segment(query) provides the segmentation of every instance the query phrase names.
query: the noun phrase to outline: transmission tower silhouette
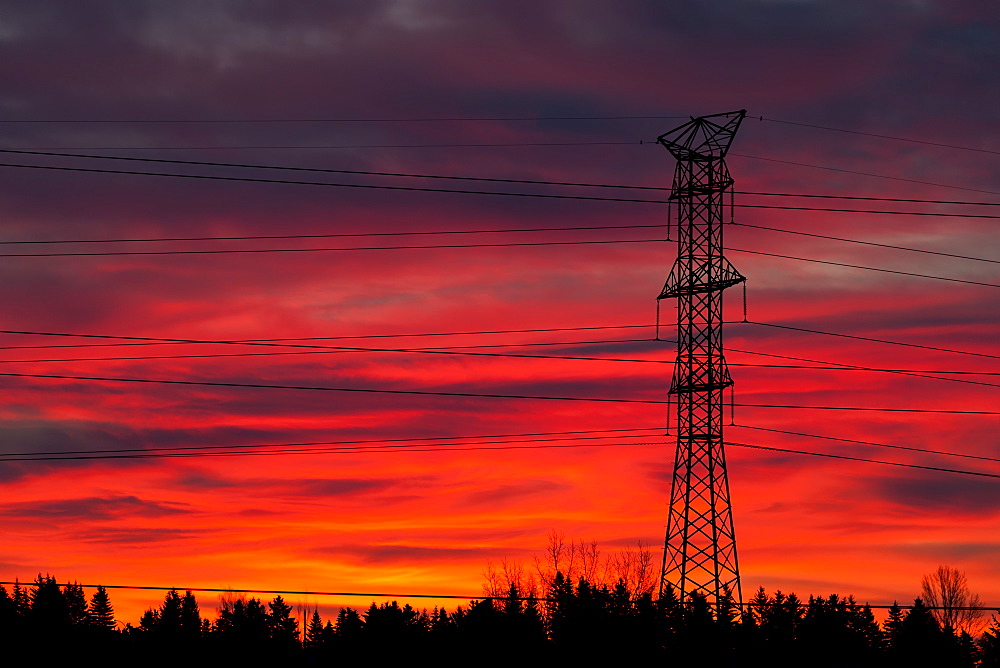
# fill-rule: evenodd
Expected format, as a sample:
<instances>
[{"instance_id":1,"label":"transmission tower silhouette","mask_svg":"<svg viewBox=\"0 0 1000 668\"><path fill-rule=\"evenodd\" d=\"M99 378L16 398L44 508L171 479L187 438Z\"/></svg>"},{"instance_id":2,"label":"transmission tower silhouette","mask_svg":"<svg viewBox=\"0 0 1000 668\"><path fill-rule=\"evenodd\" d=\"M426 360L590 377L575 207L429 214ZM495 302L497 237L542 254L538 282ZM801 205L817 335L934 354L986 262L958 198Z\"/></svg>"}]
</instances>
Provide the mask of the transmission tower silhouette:
<instances>
[{"instance_id":1,"label":"transmission tower silhouette","mask_svg":"<svg viewBox=\"0 0 1000 668\"><path fill-rule=\"evenodd\" d=\"M684 599L697 591L712 604L727 596L742 604L736 544L723 439L724 390L733 384L722 350L723 291L746 280L723 255L723 216L726 191L734 184L724 159L746 112L740 111L698 117L658 137L657 142L667 148L677 161L671 197L676 213L678 256L658 299L677 298L677 352L670 393L676 400L677 440L660 585L661 596L669 585Z\"/></svg>"}]
</instances>

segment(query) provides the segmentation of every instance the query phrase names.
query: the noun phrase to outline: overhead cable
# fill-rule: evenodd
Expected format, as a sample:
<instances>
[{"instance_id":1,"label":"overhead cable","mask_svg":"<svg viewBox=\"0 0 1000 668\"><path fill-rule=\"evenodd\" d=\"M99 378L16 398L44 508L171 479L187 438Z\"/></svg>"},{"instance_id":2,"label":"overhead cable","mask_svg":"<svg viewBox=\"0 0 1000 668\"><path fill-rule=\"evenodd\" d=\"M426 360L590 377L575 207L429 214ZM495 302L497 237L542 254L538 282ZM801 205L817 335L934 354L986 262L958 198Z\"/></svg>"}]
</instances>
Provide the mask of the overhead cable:
<instances>
[{"instance_id":1,"label":"overhead cable","mask_svg":"<svg viewBox=\"0 0 1000 668\"><path fill-rule=\"evenodd\" d=\"M973 192L1000 195L1000 191L987 190L925 181L852 170L771 158L730 152L728 155L758 160L837 172L897 181Z\"/></svg>"},{"instance_id":2,"label":"overhead cable","mask_svg":"<svg viewBox=\"0 0 1000 668\"><path fill-rule=\"evenodd\" d=\"M769 118L761 116L759 120L770 122L809 128L871 137L896 141L940 147L991 154L1000 155L1000 151L938 142L893 136L875 133L831 127L792 121Z\"/></svg>"},{"instance_id":3,"label":"overhead cable","mask_svg":"<svg viewBox=\"0 0 1000 668\"><path fill-rule=\"evenodd\" d=\"M421 354L527 359L637 363L650 364L674 364L672 360L664 360L522 353L508 353L456 350L456 348L478 348L491 346L473 345L466 346L419 348L338 347L330 349L243 353L219 353L74 358L11 359L0 360L0 364L74 362L94 362L193 359L222 359L226 358L290 356L362 352L412 353ZM876 372L906 375L942 381L963 383L1000 388L999 383L927 375L934 373L980 375L1000 375L1000 372L974 372L962 371L898 369L850 365L833 362L823 363L839 365L835 367L795 365L732 363L728 366L761 368ZM635 341L670 343L675 341L666 339L640 339ZM729 349L733 352L767 355L759 352ZM544 344L526 344L531 346Z\"/></svg>"},{"instance_id":4,"label":"overhead cable","mask_svg":"<svg viewBox=\"0 0 1000 668\"><path fill-rule=\"evenodd\" d=\"M864 341L922 349L973 356L1000 359L1000 355L931 346L855 335L831 332L779 324L754 321L746 321L747 324L788 330Z\"/></svg>"},{"instance_id":5,"label":"overhead cable","mask_svg":"<svg viewBox=\"0 0 1000 668\"><path fill-rule=\"evenodd\" d=\"M351 183L339 183L210 175L136 171L9 163L0 163L1 167L106 174L133 175L218 181L300 185L364 189L461 194L589 201L601 201L635 203L667 204L670 200L663 200L540 193L485 191ZM742 208L864 214L899 215L929 217L992 219L1000 219L1000 215L894 211L890 210L871 210L771 205L733 204L737 208Z\"/></svg>"},{"instance_id":6,"label":"overhead cable","mask_svg":"<svg viewBox=\"0 0 1000 668\"><path fill-rule=\"evenodd\" d=\"M22 124L236 124L283 123L399 123L444 122L550 121L561 120L585 121L598 120L657 120L688 119L690 116L648 115L612 115L610 116L503 116L481 117L413 117L391 118L365 118L361 117L345 118L318 118L214 119L0 119L0 123Z\"/></svg>"},{"instance_id":7,"label":"overhead cable","mask_svg":"<svg viewBox=\"0 0 1000 668\"><path fill-rule=\"evenodd\" d=\"M592 438L619 438L637 436L628 432L647 431L664 431L663 427L645 428L633 428L601 429L540 432L525 432L490 434L469 434L449 436L368 439L251 444L215 444L191 446L160 446L136 448L123 448L100 450L79 450L20 452L0 452L1 456L35 456L81 454L125 453L136 452L140 453L224 449L296 448L301 447L382 444L389 444L389 448L403 444L417 442L421 445L435 445L437 441L444 445L454 445L458 441L470 441L474 443L497 442L493 439L505 438L528 439L532 442L538 441L583 439ZM560 437L558 438L536 438L538 437Z\"/></svg>"},{"instance_id":8,"label":"overhead cable","mask_svg":"<svg viewBox=\"0 0 1000 668\"><path fill-rule=\"evenodd\" d=\"M384 394L398 394L432 396L542 400L663 405L669 402L662 400L655 400L601 397L579 397L486 393L456 392L424 390L406 390L375 388L361 388L232 382L220 381L83 376L60 374L39 374L0 372L0 377L70 380L123 383L163 384L172 385L272 389L332 392L350 392ZM738 407L881 412L982 415L1000 415L1000 411L898 408L886 407L829 406L773 404L734 403Z\"/></svg>"},{"instance_id":9,"label":"overhead cable","mask_svg":"<svg viewBox=\"0 0 1000 668\"><path fill-rule=\"evenodd\" d=\"M537 185L641 190L667 192L673 192L673 187L529 179L524 179L438 174L360 170L249 163L239 163L99 155L18 149L0 148L0 153L73 158L168 164L192 166L202 166L340 174L352 175L447 180ZM747 191L733 191L734 194L744 195L879 201L987 206L1000 206L1000 202L985 202L861 196Z\"/></svg>"},{"instance_id":10,"label":"overhead cable","mask_svg":"<svg viewBox=\"0 0 1000 668\"><path fill-rule=\"evenodd\" d=\"M905 251L929 254L960 259L1000 264L1000 260L976 257L901 246L854 239L830 236L807 232L777 228L733 221L726 224L729 225L764 230L836 241L852 243Z\"/></svg>"},{"instance_id":11,"label":"overhead cable","mask_svg":"<svg viewBox=\"0 0 1000 668\"><path fill-rule=\"evenodd\" d=\"M990 457L950 451L945 451L896 445L867 441L807 433L741 424L729 424L733 427L804 437L877 447L901 450L923 453L956 457L995 462L1000 462L1000 457Z\"/></svg>"},{"instance_id":12,"label":"overhead cable","mask_svg":"<svg viewBox=\"0 0 1000 668\"><path fill-rule=\"evenodd\" d=\"M1000 474L982 472L912 464L841 455L822 453L740 443L726 441L724 445L761 450L814 456L827 458L878 464L892 466L951 473L996 479L1000 479Z\"/></svg>"},{"instance_id":13,"label":"overhead cable","mask_svg":"<svg viewBox=\"0 0 1000 668\"><path fill-rule=\"evenodd\" d=\"M736 248L726 247L727 252L742 253L821 264L856 269L861 269L876 272L946 281L980 286L1000 288L1000 284L996 284L949 277L902 271L890 269L823 260L812 258L808 258Z\"/></svg>"},{"instance_id":14,"label":"overhead cable","mask_svg":"<svg viewBox=\"0 0 1000 668\"><path fill-rule=\"evenodd\" d=\"M414 245L346 247L268 248L242 249L210 249L147 251L48 252L44 253L0 253L0 257L60 257L153 256L282 253L363 251L396 250L442 249L522 247L596 245L646 243L662 243L663 239L613 239L611 240L596 240L529 242L453 244Z\"/></svg>"},{"instance_id":15,"label":"overhead cable","mask_svg":"<svg viewBox=\"0 0 1000 668\"><path fill-rule=\"evenodd\" d=\"M339 448L315 450L292 450L270 451L178 453L158 453L126 455L82 455L12 458L0 455L0 461L21 462L40 461L87 460L193 457L287 456L310 454L383 454L405 452L417 452L422 453L437 452L562 448L576 448L583 447L600 448L630 446L671 445L667 441L643 442L572 444L519 445L492 447L484 447L476 445L452 447L446 443L444 447L408 446L386 446L382 448L363 447L359 448ZM922 465L816 452L725 441L726 446L853 461L898 467L1000 479L1000 474Z\"/></svg>"}]
</instances>

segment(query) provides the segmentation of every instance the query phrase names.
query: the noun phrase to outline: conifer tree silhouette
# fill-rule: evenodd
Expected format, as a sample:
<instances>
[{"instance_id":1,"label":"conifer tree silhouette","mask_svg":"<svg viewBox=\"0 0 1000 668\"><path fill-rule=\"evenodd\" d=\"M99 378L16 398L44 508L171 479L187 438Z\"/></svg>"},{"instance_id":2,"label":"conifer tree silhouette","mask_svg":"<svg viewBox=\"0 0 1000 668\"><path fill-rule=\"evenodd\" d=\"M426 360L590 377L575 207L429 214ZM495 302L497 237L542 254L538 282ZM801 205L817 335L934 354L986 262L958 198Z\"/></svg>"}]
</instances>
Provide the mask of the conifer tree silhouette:
<instances>
[{"instance_id":1,"label":"conifer tree silhouette","mask_svg":"<svg viewBox=\"0 0 1000 668\"><path fill-rule=\"evenodd\" d=\"M312 614L306 626L305 635L305 640L304 644L307 649L318 649L322 647L324 639L323 634L324 625L317 609L315 609Z\"/></svg>"},{"instance_id":2,"label":"conifer tree silhouette","mask_svg":"<svg viewBox=\"0 0 1000 668\"><path fill-rule=\"evenodd\" d=\"M179 621L179 630L182 635L187 638L196 638L203 635L203 626L198 603L192 591L187 590L180 602Z\"/></svg>"},{"instance_id":3,"label":"conifer tree silhouette","mask_svg":"<svg viewBox=\"0 0 1000 668\"><path fill-rule=\"evenodd\" d=\"M278 594L268 605L268 626L269 636L277 651L288 653L293 653L299 646L299 630L297 620L291 616L292 607L285 603L282 597Z\"/></svg>"},{"instance_id":4,"label":"conifer tree silhouette","mask_svg":"<svg viewBox=\"0 0 1000 668\"><path fill-rule=\"evenodd\" d=\"M981 668L1000 668L1000 621L994 616L990 625L984 632L979 640L979 648L980 652Z\"/></svg>"},{"instance_id":5,"label":"conifer tree silhouette","mask_svg":"<svg viewBox=\"0 0 1000 668\"><path fill-rule=\"evenodd\" d=\"M92 596L87 611L87 623L92 628L108 632L113 631L116 627L113 608L109 596L105 587L99 585L96 591Z\"/></svg>"},{"instance_id":6,"label":"conifer tree silhouette","mask_svg":"<svg viewBox=\"0 0 1000 668\"><path fill-rule=\"evenodd\" d=\"M66 603L67 619L70 625L82 627L86 625L88 620L87 615L87 602L85 593L82 586L75 582L66 585L63 589L64 598Z\"/></svg>"},{"instance_id":7,"label":"conifer tree silhouette","mask_svg":"<svg viewBox=\"0 0 1000 668\"><path fill-rule=\"evenodd\" d=\"M343 607L338 613L335 626L335 631L337 636L343 638L352 638L358 636L362 631L364 627L364 623L356 609L349 607Z\"/></svg>"},{"instance_id":8,"label":"conifer tree silhouette","mask_svg":"<svg viewBox=\"0 0 1000 668\"><path fill-rule=\"evenodd\" d=\"M14 602L17 617L21 620L26 620L30 616L31 606L31 597L27 589L21 586L16 579L12 591L11 597Z\"/></svg>"},{"instance_id":9,"label":"conifer tree silhouette","mask_svg":"<svg viewBox=\"0 0 1000 668\"><path fill-rule=\"evenodd\" d=\"M30 612L31 625L34 632L46 637L55 637L63 633L69 625L69 617L65 595L59 587L55 578L50 575L43 576L39 573L29 594L31 603Z\"/></svg>"},{"instance_id":10,"label":"conifer tree silhouette","mask_svg":"<svg viewBox=\"0 0 1000 668\"><path fill-rule=\"evenodd\" d=\"M329 648L333 647L337 639L337 632L333 624L330 620L327 620L322 630L322 646Z\"/></svg>"},{"instance_id":11,"label":"conifer tree silhouette","mask_svg":"<svg viewBox=\"0 0 1000 668\"><path fill-rule=\"evenodd\" d=\"M176 589L171 589L166 594L158 612L158 623L155 630L160 634L168 637L175 638L180 635L181 625L181 609L182 605L181 598Z\"/></svg>"},{"instance_id":12,"label":"conifer tree silhouette","mask_svg":"<svg viewBox=\"0 0 1000 668\"><path fill-rule=\"evenodd\" d=\"M908 665L948 665L947 660L948 655L946 638L937 621L921 599L916 598L914 604L902 618L899 631L894 640L893 653L898 662Z\"/></svg>"}]
</instances>

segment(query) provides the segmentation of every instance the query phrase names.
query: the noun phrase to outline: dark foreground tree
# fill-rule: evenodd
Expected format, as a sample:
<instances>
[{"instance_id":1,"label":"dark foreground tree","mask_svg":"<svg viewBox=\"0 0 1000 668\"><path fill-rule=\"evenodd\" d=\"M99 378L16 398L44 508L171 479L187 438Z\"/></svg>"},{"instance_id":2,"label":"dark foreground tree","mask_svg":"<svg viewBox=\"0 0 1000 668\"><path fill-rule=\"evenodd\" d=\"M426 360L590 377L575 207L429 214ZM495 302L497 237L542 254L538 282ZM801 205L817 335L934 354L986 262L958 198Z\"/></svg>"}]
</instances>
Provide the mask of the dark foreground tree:
<instances>
[{"instance_id":1,"label":"dark foreground tree","mask_svg":"<svg viewBox=\"0 0 1000 668\"><path fill-rule=\"evenodd\" d=\"M97 630L108 632L113 631L116 627L116 621L114 615L114 611L108 594L106 588L102 586L98 586L96 591L92 596L87 611L87 622L90 627Z\"/></svg>"},{"instance_id":2,"label":"dark foreground tree","mask_svg":"<svg viewBox=\"0 0 1000 668\"><path fill-rule=\"evenodd\" d=\"M993 616L992 622L983 634L979 641L979 647L982 668L1000 668L1000 620Z\"/></svg>"}]
</instances>

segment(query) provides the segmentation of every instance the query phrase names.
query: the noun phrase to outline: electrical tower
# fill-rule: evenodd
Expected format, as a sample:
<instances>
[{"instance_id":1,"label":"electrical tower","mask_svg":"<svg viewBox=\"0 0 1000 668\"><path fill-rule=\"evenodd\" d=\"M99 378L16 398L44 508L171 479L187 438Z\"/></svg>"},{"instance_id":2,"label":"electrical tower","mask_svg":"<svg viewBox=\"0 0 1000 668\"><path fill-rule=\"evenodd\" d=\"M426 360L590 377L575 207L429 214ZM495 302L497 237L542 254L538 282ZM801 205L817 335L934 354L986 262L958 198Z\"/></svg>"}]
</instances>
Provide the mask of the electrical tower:
<instances>
[{"instance_id":1,"label":"electrical tower","mask_svg":"<svg viewBox=\"0 0 1000 668\"><path fill-rule=\"evenodd\" d=\"M724 197L733 184L724 158L746 112L740 111L695 118L656 139L677 159L671 198L677 213L678 256L658 299L677 298L677 352L670 392L675 398L677 410L677 440L660 587L661 594L670 585L683 599L697 591L713 603L728 595L739 604L742 599L723 438L724 389L733 384L722 350L723 291L746 280L723 255L723 223Z\"/></svg>"}]
</instances>

